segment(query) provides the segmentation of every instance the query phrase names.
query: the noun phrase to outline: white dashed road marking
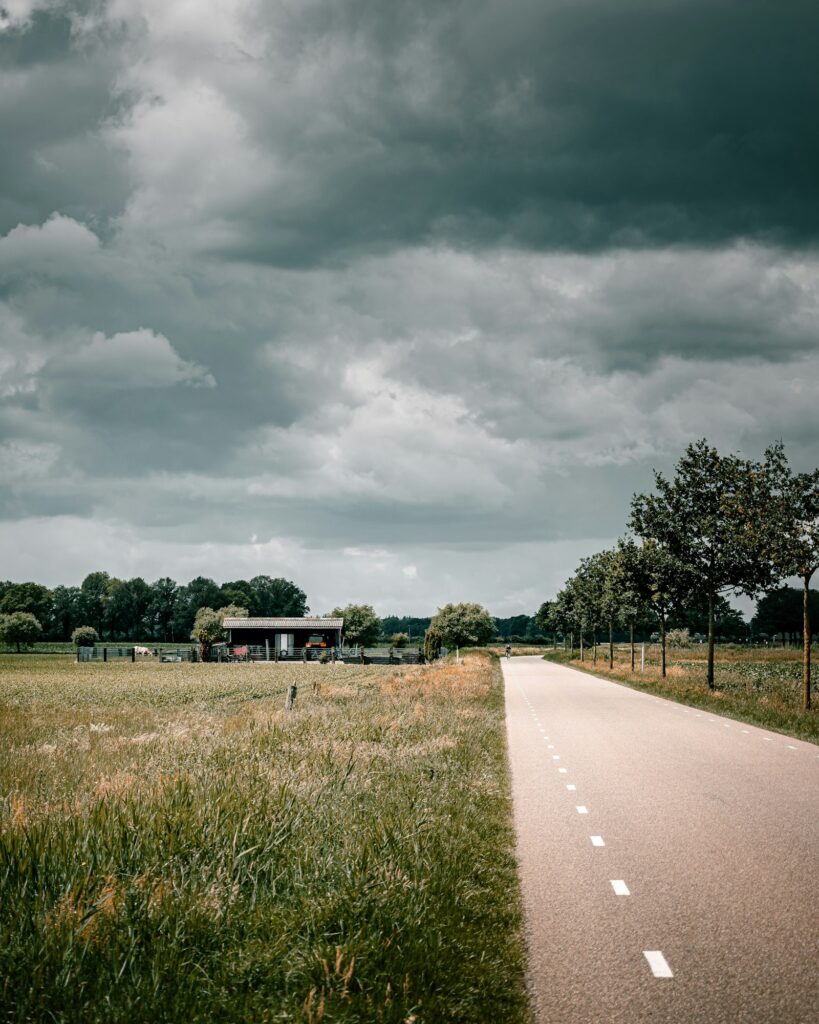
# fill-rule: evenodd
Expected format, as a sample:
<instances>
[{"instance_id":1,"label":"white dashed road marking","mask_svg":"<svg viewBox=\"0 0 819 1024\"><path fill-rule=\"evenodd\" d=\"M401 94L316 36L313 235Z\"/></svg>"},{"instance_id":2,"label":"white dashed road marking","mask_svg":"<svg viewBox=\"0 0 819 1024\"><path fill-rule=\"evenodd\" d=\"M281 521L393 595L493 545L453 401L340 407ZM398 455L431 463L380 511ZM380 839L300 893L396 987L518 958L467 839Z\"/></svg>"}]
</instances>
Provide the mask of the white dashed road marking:
<instances>
[{"instance_id":1,"label":"white dashed road marking","mask_svg":"<svg viewBox=\"0 0 819 1024\"><path fill-rule=\"evenodd\" d=\"M558 769L560 773L567 773L568 769L564 767L562 767Z\"/></svg>"},{"instance_id":2,"label":"white dashed road marking","mask_svg":"<svg viewBox=\"0 0 819 1024\"><path fill-rule=\"evenodd\" d=\"M604 847L605 845L603 838L599 836L594 835L590 837L593 846L598 847Z\"/></svg>"},{"instance_id":3,"label":"white dashed road marking","mask_svg":"<svg viewBox=\"0 0 819 1024\"><path fill-rule=\"evenodd\" d=\"M655 978L671 978L674 976L662 952L658 950L646 950L642 952L647 961Z\"/></svg>"},{"instance_id":4,"label":"white dashed road marking","mask_svg":"<svg viewBox=\"0 0 819 1024\"><path fill-rule=\"evenodd\" d=\"M572 784L567 784L566 786L567 790L571 791L575 791L576 789L576 785Z\"/></svg>"},{"instance_id":5,"label":"white dashed road marking","mask_svg":"<svg viewBox=\"0 0 819 1024\"><path fill-rule=\"evenodd\" d=\"M587 814L588 810L586 806L581 805L576 807L577 812L580 814Z\"/></svg>"},{"instance_id":6,"label":"white dashed road marking","mask_svg":"<svg viewBox=\"0 0 819 1024\"><path fill-rule=\"evenodd\" d=\"M629 896L630 892L624 880L618 880L610 880L610 883L616 895L621 896Z\"/></svg>"}]
</instances>

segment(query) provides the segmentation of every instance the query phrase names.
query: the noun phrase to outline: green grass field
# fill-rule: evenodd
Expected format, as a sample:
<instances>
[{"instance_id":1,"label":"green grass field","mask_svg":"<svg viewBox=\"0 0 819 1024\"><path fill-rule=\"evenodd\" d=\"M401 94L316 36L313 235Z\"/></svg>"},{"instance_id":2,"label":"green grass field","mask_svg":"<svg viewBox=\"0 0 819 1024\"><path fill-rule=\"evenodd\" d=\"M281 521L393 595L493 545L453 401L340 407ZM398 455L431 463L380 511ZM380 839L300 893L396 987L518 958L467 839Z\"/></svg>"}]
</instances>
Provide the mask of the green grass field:
<instances>
[{"instance_id":1,"label":"green grass field","mask_svg":"<svg viewBox=\"0 0 819 1024\"><path fill-rule=\"evenodd\" d=\"M573 660L562 650L547 650L545 657L603 676L611 677L641 689L819 744L819 693L815 693L812 710L805 712L802 708L802 649L766 649L735 647L718 647L716 651L714 692L708 689L706 678L706 645L668 649L667 678L661 678L658 645L651 645L645 671L640 673L640 652L638 647L635 673L630 672L630 651L626 648L617 646L614 669L608 670L608 646L598 646L597 666L592 665L592 652L588 649L582 664L577 649ZM816 671L814 667L813 688L817 688ZM819 651L813 657L819 659Z\"/></svg>"},{"instance_id":2,"label":"green grass field","mask_svg":"<svg viewBox=\"0 0 819 1024\"><path fill-rule=\"evenodd\" d=\"M427 667L234 665L78 664L50 657L0 658L0 1019L6 1022L261 1022L265 1021L516 1022L527 1020L520 904L513 852L500 673L495 659L473 653L460 664ZM294 711L284 711L284 693L290 679L300 687Z\"/></svg>"}]
</instances>

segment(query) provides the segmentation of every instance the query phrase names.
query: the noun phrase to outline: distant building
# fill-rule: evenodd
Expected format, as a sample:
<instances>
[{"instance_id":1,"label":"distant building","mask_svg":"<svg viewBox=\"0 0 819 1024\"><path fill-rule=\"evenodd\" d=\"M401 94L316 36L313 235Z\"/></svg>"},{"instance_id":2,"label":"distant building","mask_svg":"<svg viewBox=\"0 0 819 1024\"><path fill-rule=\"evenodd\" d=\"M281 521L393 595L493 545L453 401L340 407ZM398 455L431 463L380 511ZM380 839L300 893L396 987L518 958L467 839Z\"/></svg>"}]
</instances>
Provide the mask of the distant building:
<instances>
[{"instance_id":1,"label":"distant building","mask_svg":"<svg viewBox=\"0 0 819 1024\"><path fill-rule=\"evenodd\" d=\"M228 642L231 646L243 645L266 648L272 657L300 657L304 648L313 653L340 647L344 622L343 618L301 617L225 617L223 627L230 632Z\"/></svg>"}]
</instances>

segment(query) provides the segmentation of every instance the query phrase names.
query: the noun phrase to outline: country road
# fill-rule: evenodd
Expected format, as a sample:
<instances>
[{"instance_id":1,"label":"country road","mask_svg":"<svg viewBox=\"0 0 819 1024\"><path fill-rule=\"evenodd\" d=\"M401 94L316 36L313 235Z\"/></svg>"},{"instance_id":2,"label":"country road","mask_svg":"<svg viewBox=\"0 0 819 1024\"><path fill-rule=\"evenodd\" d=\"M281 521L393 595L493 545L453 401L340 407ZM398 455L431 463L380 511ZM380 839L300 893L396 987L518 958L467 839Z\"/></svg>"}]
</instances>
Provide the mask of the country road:
<instances>
[{"instance_id":1,"label":"country road","mask_svg":"<svg viewBox=\"0 0 819 1024\"><path fill-rule=\"evenodd\" d=\"M723 1024L816 1024L819 1020L819 747L655 697L534 657L502 659L517 838L530 959L530 983L538 1024Z\"/></svg>"}]
</instances>

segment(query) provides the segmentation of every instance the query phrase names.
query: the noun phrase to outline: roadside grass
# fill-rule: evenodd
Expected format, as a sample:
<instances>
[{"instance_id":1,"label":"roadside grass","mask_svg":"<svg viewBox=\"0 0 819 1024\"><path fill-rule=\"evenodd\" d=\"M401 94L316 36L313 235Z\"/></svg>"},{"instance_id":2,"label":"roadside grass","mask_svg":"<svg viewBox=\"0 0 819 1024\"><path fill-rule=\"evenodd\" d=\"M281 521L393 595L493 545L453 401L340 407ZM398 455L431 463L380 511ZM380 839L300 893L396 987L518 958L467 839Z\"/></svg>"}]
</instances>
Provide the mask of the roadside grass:
<instances>
[{"instance_id":1,"label":"roadside grass","mask_svg":"<svg viewBox=\"0 0 819 1024\"><path fill-rule=\"evenodd\" d=\"M597 665L593 667L590 651L582 664L576 651L574 659L564 650L548 650L544 657L605 678L612 678L635 688L815 743L819 743L819 707L815 706L807 712L802 709L802 672L801 651L794 649L758 650L743 648L717 648L715 667L715 691L708 690L706 678L706 653L700 648L669 649L666 679L662 678L659 664L651 663L640 673L640 654L638 648L636 672L630 671L630 654L628 648L616 647L614 670L608 669L608 648L601 645L598 649Z\"/></svg>"},{"instance_id":2,"label":"roadside grass","mask_svg":"<svg viewBox=\"0 0 819 1024\"><path fill-rule=\"evenodd\" d=\"M76 664L51 658L0 658L0 1019L6 1022L408 1022L528 1022L524 956L506 757L502 679L496 659L474 652L457 665L410 666ZM299 684L295 710L284 711L284 693L291 680Z\"/></svg>"}]
</instances>

